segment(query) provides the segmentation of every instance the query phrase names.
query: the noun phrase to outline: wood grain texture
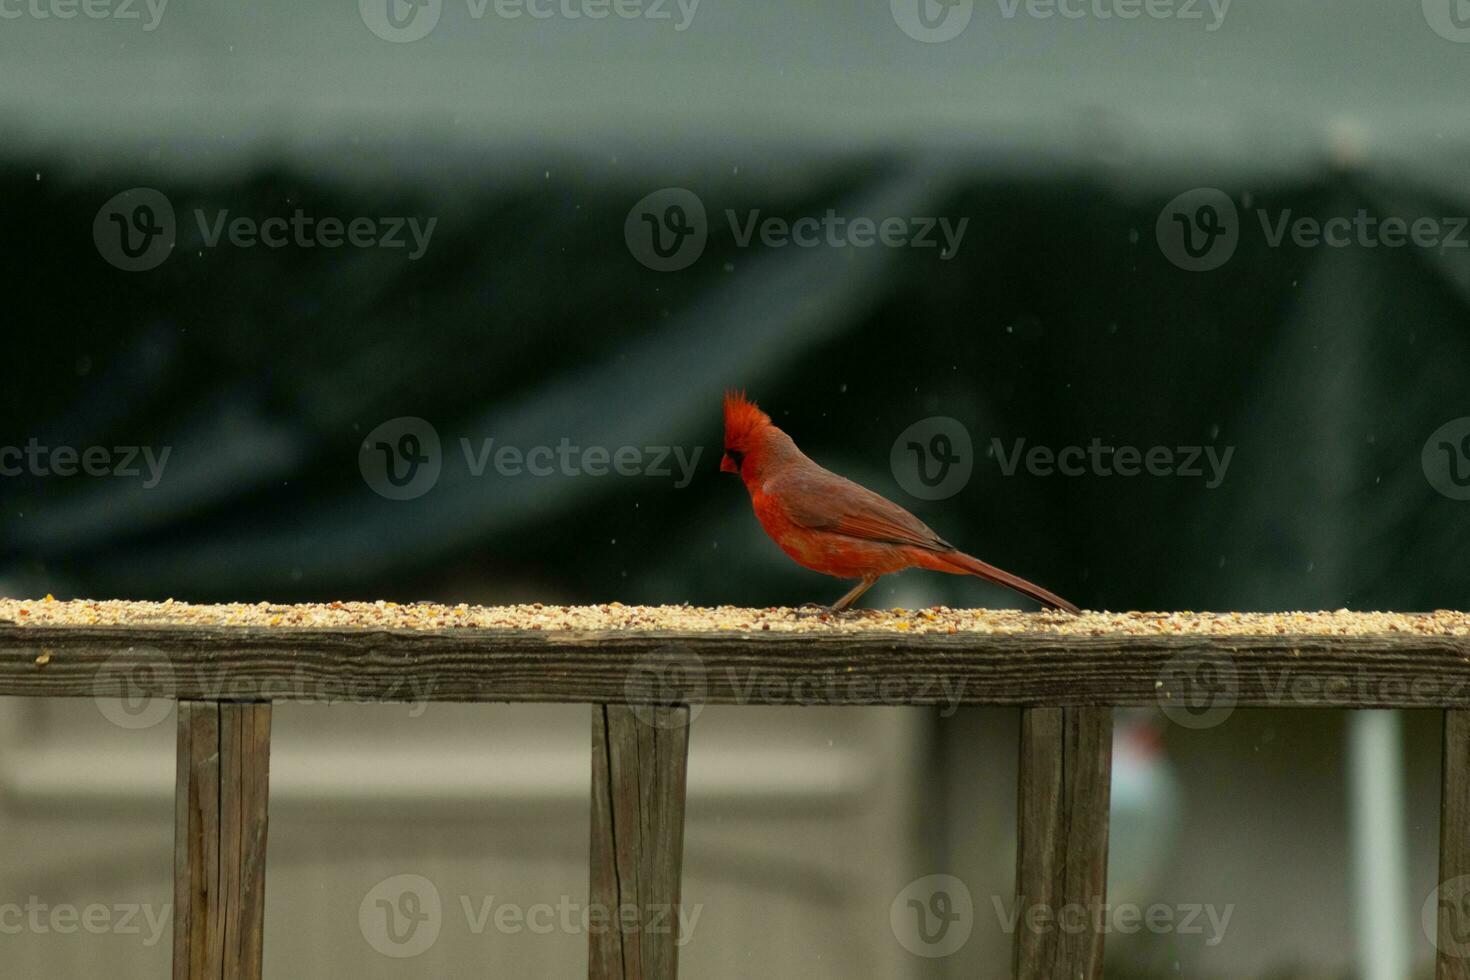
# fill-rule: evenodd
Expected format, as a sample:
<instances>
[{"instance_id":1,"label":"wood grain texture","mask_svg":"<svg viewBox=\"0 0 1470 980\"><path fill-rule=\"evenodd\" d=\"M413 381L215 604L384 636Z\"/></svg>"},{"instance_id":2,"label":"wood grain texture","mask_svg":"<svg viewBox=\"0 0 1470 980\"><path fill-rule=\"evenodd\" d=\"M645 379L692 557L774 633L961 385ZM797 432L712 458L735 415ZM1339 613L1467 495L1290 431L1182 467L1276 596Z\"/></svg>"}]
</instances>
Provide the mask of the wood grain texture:
<instances>
[{"instance_id":1,"label":"wood grain texture","mask_svg":"<svg viewBox=\"0 0 1470 980\"><path fill-rule=\"evenodd\" d=\"M1101 977L1105 924L1099 924L1107 891L1106 883L1111 773L1112 711L1106 708L1035 708L1022 711L1017 868L1017 924L1014 939L1014 975L1020 980L1090 980Z\"/></svg>"},{"instance_id":2,"label":"wood grain texture","mask_svg":"<svg viewBox=\"0 0 1470 980\"><path fill-rule=\"evenodd\" d=\"M592 808L589 912L604 918L605 928L589 927L589 977L593 980L674 980L677 974L688 740L689 708L684 706L632 706L611 704L592 706Z\"/></svg>"},{"instance_id":3,"label":"wood grain texture","mask_svg":"<svg viewBox=\"0 0 1470 980\"><path fill-rule=\"evenodd\" d=\"M613 703L882 704L970 704L1048 706L1181 704L1205 696L1213 703L1244 707L1367 707L1470 708L1470 637L1403 634L1143 637L1130 635L822 633L693 633L483 630L348 630L157 627L17 627L0 624L0 696L105 696L129 683L132 690L178 699L288 701L539 701Z\"/></svg>"},{"instance_id":4,"label":"wood grain texture","mask_svg":"<svg viewBox=\"0 0 1470 980\"><path fill-rule=\"evenodd\" d=\"M1470 980L1470 710L1451 710L1444 713L1440 828L1439 883L1437 895L1436 976L1439 980Z\"/></svg>"},{"instance_id":5,"label":"wood grain texture","mask_svg":"<svg viewBox=\"0 0 1470 980\"><path fill-rule=\"evenodd\" d=\"M228 704L185 700L178 705L173 980L260 980L262 967L271 706L267 704Z\"/></svg>"}]
</instances>

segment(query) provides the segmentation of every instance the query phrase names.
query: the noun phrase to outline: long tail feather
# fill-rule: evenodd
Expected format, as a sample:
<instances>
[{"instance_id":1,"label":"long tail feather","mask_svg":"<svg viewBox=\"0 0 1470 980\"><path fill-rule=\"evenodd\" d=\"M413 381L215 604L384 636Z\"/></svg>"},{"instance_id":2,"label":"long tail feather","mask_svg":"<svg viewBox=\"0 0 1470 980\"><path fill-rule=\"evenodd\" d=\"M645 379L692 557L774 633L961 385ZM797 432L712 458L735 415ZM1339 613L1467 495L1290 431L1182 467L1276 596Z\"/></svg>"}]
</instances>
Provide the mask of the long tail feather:
<instances>
[{"instance_id":1,"label":"long tail feather","mask_svg":"<svg viewBox=\"0 0 1470 980\"><path fill-rule=\"evenodd\" d=\"M929 552L933 562L924 562L925 566L933 570L970 574L1011 589L1032 598L1050 608L1063 610L1075 614L1081 612L1077 606L1044 588L959 551L936 552Z\"/></svg>"}]
</instances>

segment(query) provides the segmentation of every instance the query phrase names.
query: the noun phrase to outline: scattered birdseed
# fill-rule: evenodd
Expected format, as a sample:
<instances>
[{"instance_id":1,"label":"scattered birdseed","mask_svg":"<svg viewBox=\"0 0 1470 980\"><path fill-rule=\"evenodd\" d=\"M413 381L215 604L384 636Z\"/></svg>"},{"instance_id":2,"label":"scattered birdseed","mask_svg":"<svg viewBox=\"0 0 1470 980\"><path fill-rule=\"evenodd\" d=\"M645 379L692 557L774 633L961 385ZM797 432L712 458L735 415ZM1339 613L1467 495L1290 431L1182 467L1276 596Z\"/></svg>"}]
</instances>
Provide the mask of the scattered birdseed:
<instances>
[{"instance_id":1,"label":"scattered birdseed","mask_svg":"<svg viewBox=\"0 0 1470 980\"><path fill-rule=\"evenodd\" d=\"M55 600L49 596L43 601L0 598L0 621L19 629L48 626L160 626L343 629L509 629L558 631L795 632L838 633L889 631L914 634L941 633L1171 636L1176 635L1362 635L1403 633L1432 636L1470 636L1470 612L1443 610L1427 613L1313 611L1251 613L1229 612L1085 612L1077 616L1055 611L1034 612L1000 609L962 609L938 606L917 610L856 610L839 614L781 607L764 608L624 605L619 603L578 606L533 604L486 606L339 601L323 604L236 603L209 605L123 601Z\"/></svg>"}]
</instances>

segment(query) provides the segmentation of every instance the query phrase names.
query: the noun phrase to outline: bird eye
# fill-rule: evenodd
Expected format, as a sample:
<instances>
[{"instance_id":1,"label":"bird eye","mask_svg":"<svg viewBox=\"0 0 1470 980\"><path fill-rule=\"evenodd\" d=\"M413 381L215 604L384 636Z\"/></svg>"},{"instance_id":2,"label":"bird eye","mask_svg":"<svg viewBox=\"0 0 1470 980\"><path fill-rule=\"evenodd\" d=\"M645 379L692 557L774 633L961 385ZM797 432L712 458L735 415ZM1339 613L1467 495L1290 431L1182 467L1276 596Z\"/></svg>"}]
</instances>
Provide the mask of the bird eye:
<instances>
[{"instance_id":1,"label":"bird eye","mask_svg":"<svg viewBox=\"0 0 1470 980\"><path fill-rule=\"evenodd\" d=\"M733 461L737 466L742 465L745 453L741 451L733 449L727 449L726 453Z\"/></svg>"}]
</instances>

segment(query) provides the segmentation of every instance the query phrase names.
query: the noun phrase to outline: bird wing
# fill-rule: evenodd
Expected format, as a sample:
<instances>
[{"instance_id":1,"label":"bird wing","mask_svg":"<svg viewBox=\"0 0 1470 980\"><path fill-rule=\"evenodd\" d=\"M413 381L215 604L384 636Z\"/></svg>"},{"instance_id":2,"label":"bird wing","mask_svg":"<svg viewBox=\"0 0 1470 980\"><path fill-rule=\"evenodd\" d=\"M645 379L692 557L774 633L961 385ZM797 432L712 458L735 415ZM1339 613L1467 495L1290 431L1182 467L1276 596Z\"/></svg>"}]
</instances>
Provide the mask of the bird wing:
<instances>
[{"instance_id":1,"label":"bird wing","mask_svg":"<svg viewBox=\"0 0 1470 980\"><path fill-rule=\"evenodd\" d=\"M860 539L945 551L954 548L907 510L866 488L824 469L820 474L809 476L805 474L781 480L778 495L784 504L789 519L805 528L841 534Z\"/></svg>"}]
</instances>

